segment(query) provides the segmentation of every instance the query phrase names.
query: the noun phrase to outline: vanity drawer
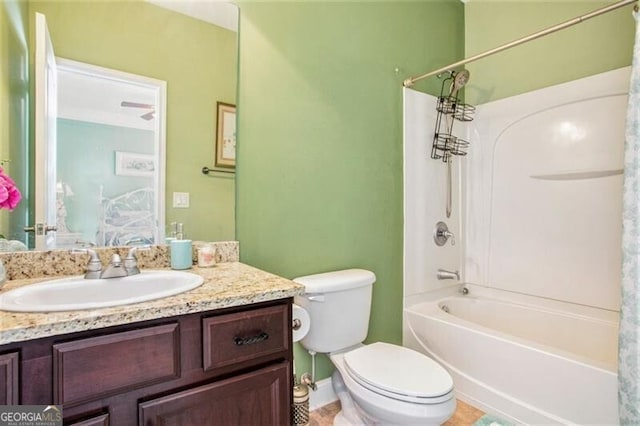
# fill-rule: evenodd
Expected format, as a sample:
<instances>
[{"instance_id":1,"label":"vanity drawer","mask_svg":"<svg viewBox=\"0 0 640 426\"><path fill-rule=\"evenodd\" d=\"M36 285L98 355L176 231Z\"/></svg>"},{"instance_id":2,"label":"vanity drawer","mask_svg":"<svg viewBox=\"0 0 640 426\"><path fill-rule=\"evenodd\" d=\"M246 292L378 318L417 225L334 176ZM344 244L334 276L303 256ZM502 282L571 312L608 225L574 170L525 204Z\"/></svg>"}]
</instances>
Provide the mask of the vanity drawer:
<instances>
[{"instance_id":1,"label":"vanity drawer","mask_svg":"<svg viewBox=\"0 0 640 426\"><path fill-rule=\"evenodd\" d=\"M54 403L71 405L89 401L112 394L176 378L180 376L180 352L179 329L177 324L167 324L57 344L53 345L53 373Z\"/></svg>"},{"instance_id":2,"label":"vanity drawer","mask_svg":"<svg viewBox=\"0 0 640 426\"><path fill-rule=\"evenodd\" d=\"M288 332L290 320L289 305L279 305L246 311L205 318L203 320L203 362L205 371L220 369L229 370L229 366L235 365L239 368L249 366L279 358L285 356L290 347L291 338Z\"/></svg>"}]
</instances>

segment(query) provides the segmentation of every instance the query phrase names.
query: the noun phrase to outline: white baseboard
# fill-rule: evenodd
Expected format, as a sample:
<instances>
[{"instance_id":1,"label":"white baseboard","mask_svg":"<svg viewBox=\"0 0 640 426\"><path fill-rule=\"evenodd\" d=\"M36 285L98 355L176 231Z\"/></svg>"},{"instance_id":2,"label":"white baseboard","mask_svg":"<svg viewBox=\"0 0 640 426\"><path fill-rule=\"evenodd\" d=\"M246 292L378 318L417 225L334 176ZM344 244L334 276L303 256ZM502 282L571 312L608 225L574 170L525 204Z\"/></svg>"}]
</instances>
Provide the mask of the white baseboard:
<instances>
[{"instance_id":1,"label":"white baseboard","mask_svg":"<svg viewBox=\"0 0 640 426\"><path fill-rule=\"evenodd\" d=\"M310 389L310 396L309 407L310 411L312 411L338 400L337 396L333 390L331 378L330 377L316 382L317 388L316 392Z\"/></svg>"}]
</instances>

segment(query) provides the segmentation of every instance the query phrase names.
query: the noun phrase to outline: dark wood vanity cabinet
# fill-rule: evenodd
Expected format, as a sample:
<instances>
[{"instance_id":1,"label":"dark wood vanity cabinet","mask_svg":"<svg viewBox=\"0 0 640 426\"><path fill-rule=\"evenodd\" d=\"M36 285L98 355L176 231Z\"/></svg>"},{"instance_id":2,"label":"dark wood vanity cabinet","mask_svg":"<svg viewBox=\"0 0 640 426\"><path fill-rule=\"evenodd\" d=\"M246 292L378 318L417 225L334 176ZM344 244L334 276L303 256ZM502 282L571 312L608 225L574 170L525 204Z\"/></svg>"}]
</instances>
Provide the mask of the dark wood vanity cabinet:
<instances>
[{"instance_id":1,"label":"dark wood vanity cabinet","mask_svg":"<svg viewBox=\"0 0 640 426\"><path fill-rule=\"evenodd\" d=\"M284 425L291 424L292 378L291 298L276 301L117 326L0 346L0 404L62 404L65 424L77 426L132 425Z\"/></svg>"},{"instance_id":2,"label":"dark wood vanity cabinet","mask_svg":"<svg viewBox=\"0 0 640 426\"><path fill-rule=\"evenodd\" d=\"M18 404L19 386L19 359L18 352L16 351L0 354L0 405L11 405Z\"/></svg>"}]
</instances>

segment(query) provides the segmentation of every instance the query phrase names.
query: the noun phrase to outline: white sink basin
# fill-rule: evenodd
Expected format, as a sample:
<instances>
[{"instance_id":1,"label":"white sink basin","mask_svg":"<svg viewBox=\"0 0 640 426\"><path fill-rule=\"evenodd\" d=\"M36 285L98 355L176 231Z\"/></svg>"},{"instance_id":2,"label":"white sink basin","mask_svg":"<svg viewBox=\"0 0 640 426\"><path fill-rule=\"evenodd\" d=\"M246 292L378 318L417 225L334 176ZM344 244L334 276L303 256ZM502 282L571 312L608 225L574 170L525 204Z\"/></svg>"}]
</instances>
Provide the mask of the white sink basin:
<instances>
[{"instance_id":1,"label":"white sink basin","mask_svg":"<svg viewBox=\"0 0 640 426\"><path fill-rule=\"evenodd\" d=\"M120 278L100 279L86 279L82 276L63 278L25 286L0 294L0 309L5 311L24 312L42 312L92 309L108 307L141 302L167 297L191 290L203 284L203 278L195 274L181 271L157 271L147 270L133 276Z\"/></svg>"}]
</instances>

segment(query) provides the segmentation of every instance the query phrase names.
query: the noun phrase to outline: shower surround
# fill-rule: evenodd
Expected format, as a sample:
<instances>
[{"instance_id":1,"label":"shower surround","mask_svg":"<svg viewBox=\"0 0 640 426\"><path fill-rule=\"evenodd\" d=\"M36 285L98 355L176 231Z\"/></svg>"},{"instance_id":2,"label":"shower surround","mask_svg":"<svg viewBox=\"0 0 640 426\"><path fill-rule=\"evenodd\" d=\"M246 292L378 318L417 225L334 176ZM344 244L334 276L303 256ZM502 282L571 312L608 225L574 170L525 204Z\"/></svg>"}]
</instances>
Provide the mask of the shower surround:
<instances>
[{"instance_id":1,"label":"shower surround","mask_svg":"<svg viewBox=\"0 0 640 426\"><path fill-rule=\"evenodd\" d=\"M452 373L458 397L489 412L522 423L616 423L616 359L610 356L595 357L591 348L605 345L603 354L616 353L620 293L622 180L625 112L630 71L629 67L477 106L475 120L458 129L471 142L467 157L454 158L454 209L451 219L445 219L446 165L429 158L434 127L436 98L405 88L404 121L405 133L404 344L439 359ZM443 219L456 236L456 245L436 246L433 242L433 226ZM442 301L455 295L462 282L468 287L467 302L450 306ZM462 281L436 280L437 268L462 271ZM576 327L540 326L551 318L562 318ZM507 316L498 322L493 310L480 307L503 306ZM544 375L553 379L545 384L538 379ZM588 333L596 327L605 334ZM509 320L511 328L497 326ZM444 314L443 303L452 315ZM495 374L484 374L490 368Z\"/></svg>"}]
</instances>

